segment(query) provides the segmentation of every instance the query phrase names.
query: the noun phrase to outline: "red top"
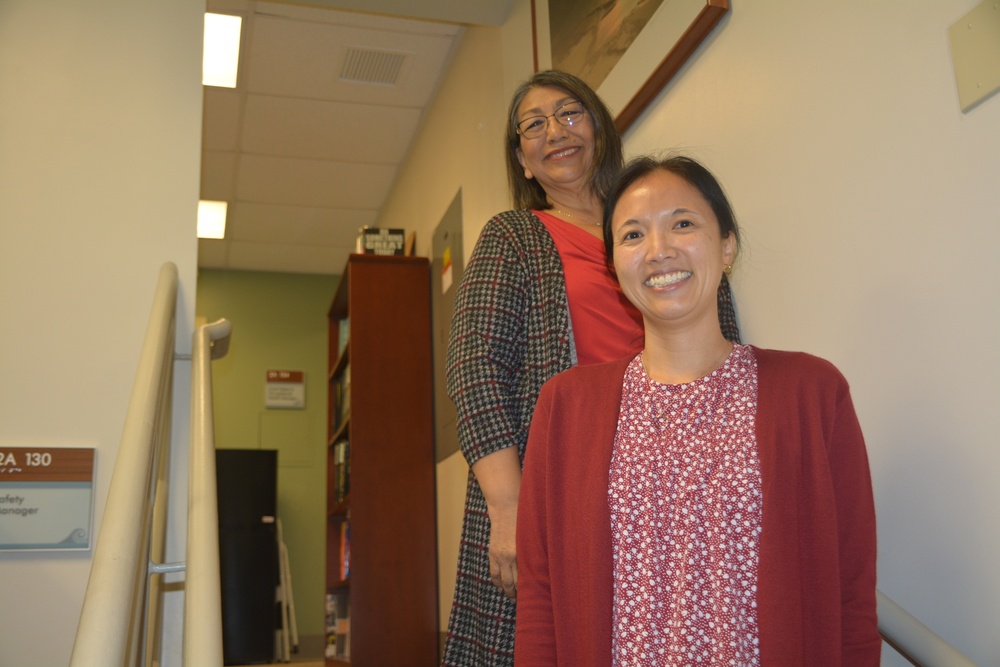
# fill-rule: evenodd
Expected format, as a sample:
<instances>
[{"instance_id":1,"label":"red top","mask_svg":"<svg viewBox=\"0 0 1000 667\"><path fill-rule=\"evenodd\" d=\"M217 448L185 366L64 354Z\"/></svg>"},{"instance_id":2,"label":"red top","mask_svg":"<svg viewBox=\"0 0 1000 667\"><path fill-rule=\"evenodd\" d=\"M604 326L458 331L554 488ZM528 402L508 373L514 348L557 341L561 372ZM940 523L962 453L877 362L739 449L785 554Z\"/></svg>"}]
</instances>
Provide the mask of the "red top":
<instances>
[{"instance_id":1,"label":"red top","mask_svg":"<svg viewBox=\"0 0 1000 667\"><path fill-rule=\"evenodd\" d=\"M606 265L604 242L586 231L545 211L533 210L553 239L562 262L578 363L584 365L606 362L638 353L644 346L644 335L641 313L623 296L617 281L609 272Z\"/></svg>"},{"instance_id":2,"label":"red top","mask_svg":"<svg viewBox=\"0 0 1000 667\"><path fill-rule=\"evenodd\" d=\"M760 666L756 597L761 519L761 475L754 428L757 394L757 363L750 347L737 345L721 367L692 382L666 385L648 377L638 355L625 372L618 426L612 451L608 495L611 522L614 584L612 645L615 664L651 667L717 665Z\"/></svg>"}]
</instances>

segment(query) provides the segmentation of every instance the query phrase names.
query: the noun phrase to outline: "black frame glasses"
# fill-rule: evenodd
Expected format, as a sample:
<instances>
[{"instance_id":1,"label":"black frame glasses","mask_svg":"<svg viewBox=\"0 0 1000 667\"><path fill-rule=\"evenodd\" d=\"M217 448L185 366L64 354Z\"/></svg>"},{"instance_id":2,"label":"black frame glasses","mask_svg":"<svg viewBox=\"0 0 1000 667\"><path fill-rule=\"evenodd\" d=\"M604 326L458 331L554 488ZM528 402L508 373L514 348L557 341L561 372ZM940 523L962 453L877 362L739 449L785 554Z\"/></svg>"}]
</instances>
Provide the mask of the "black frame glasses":
<instances>
[{"instance_id":1,"label":"black frame glasses","mask_svg":"<svg viewBox=\"0 0 1000 667\"><path fill-rule=\"evenodd\" d=\"M537 138L546 132L549 118L553 118L560 124L564 126L572 126L581 121L586 116L586 109L579 101L570 101L557 108L553 114L530 116L518 122L516 126L516 133L527 139Z\"/></svg>"}]
</instances>

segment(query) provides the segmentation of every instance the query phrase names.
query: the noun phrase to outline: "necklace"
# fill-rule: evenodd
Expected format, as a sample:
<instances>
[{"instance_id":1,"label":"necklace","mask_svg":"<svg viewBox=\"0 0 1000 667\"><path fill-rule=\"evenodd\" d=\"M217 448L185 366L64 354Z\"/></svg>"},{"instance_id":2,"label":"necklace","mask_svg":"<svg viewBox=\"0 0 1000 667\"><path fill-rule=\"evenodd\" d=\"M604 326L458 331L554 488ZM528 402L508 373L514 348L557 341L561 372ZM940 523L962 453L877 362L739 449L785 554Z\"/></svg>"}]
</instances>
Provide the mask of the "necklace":
<instances>
[{"instance_id":1,"label":"necklace","mask_svg":"<svg viewBox=\"0 0 1000 667\"><path fill-rule=\"evenodd\" d=\"M563 215L573 219L578 220L583 223L598 226L600 226L604 223L600 222L595 222L584 220L580 218L562 210L555 206L555 210Z\"/></svg>"}]
</instances>

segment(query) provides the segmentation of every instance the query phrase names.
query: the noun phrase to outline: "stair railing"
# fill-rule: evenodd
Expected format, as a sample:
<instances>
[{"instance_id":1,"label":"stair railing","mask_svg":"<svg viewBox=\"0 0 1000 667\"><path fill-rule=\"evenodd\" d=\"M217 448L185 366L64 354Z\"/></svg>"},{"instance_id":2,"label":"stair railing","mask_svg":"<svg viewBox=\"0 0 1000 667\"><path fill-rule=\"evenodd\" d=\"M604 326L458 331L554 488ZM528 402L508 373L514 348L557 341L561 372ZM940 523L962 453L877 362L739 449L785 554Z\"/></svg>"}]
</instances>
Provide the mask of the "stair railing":
<instances>
[{"instance_id":1,"label":"stair railing","mask_svg":"<svg viewBox=\"0 0 1000 667\"><path fill-rule=\"evenodd\" d=\"M196 328L192 356L191 416L186 559L185 563L163 563L168 494L177 286L177 267L167 262L161 269L114 468L69 667L124 667L158 664L160 645L161 574L185 571L184 636L183 661L184 667L221 667L223 663L217 500L212 395L211 359L225 356L232 325L224 320Z\"/></svg>"},{"instance_id":2,"label":"stair railing","mask_svg":"<svg viewBox=\"0 0 1000 667\"><path fill-rule=\"evenodd\" d=\"M973 662L942 638L883 593L876 590L879 631L885 642L911 663L920 667L977 667Z\"/></svg>"},{"instance_id":3,"label":"stair railing","mask_svg":"<svg viewBox=\"0 0 1000 667\"><path fill-rule=\"evenodd\" d=\"M191 424L191 447L189 463L189 478L186 585L185 589L183 666L188 667L222 667L223 659L217 482L216 475L211 360L226 356L232 324L225 319L198 327L195 333L192 362Z\"/></svg>"},{"instance_id":4,"label":"stair railing","mask_svg":"<svg viewBox=\"0 0 1000 667\"><path fill-rule=\"evenodd\" d=\"M71 667L110 667L137 664L144 651L145 638L142 626L135 619L146 619L148 568L154 510L155 481L161 474L162 453L170 439L176 299L178 279L176 266L168 262L161 269L108 493L101 529L95 547L91 569L70 663ZM158 545L162 545L162 536L157 538Z\"/></svg>"}]
</instances>

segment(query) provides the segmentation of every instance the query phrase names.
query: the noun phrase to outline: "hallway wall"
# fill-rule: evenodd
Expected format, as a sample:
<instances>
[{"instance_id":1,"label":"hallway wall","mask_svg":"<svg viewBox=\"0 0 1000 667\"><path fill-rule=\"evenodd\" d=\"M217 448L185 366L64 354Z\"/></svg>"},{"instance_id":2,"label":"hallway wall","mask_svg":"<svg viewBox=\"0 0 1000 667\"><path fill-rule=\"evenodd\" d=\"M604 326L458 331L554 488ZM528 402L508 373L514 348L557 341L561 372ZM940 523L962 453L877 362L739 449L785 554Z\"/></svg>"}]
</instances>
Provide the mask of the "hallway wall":
<instances>
[{"instance_id":1,"label":"hallway wall","mask_svg":"<svg viewBox=\"0 0 1000 667\"><path fill-rule=\"evenodd\" d=\"M123 0L95 0L84 3L67 0L4 0L0 5L0 323L0 447L84 447L97 449L94 491L93 532L98 531L160 266L170 260L179 269L178 351L189 352L193 320L196 261L195 219L199 182L201 107L200 61L204 3L136 3ZM68 664L90 565L91 553L0 552L0 664L37 667ZM189 362L176 363L175 403L189 405ZM187 423L174 423L174 443L187 441Z\"/></svg>"},{"instance_id":2,"label":"hallway wall","mask_svg":"<svg viewBox=\"0 0 1000 667\"><path fill-rule=\"evenodd\" d=\"M1000 639L989 625L1000 616L1000 575L992 565L1000 556L1000 488L993 482L1000 458L995 442L1000 431L1000 350L997 346L1000 310L990 288L1000 282L1000 266L992 256L1000 240L1000 95L965 114L959 109L946 29L977 4L976 0L900 0L792 3L781 0L734 1L729 15L673 82L654 101L626 136L627 155L664 150L686 151L708 164L726 185L746 235L746 250L733 277L746 341L762 346L806 350L831 359L847 375L869 444L879 519L880 588L980 664L1000 664ZM416 229L420 253L429 253L432 230L456 192L462 190L466 257L487 218L507 205L501 147L503 111L515 83L531 75L530 1L519 0L508 22L498 30L469 30L380 224ZM467 465L459 453L438 465L443 620L450 604Z\"/></svg>"}]
</instances>

